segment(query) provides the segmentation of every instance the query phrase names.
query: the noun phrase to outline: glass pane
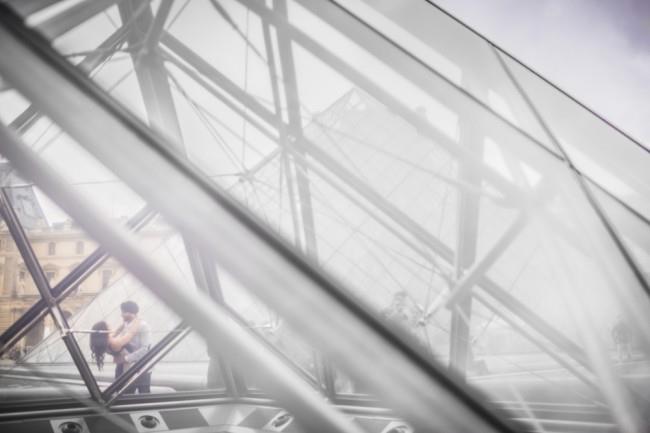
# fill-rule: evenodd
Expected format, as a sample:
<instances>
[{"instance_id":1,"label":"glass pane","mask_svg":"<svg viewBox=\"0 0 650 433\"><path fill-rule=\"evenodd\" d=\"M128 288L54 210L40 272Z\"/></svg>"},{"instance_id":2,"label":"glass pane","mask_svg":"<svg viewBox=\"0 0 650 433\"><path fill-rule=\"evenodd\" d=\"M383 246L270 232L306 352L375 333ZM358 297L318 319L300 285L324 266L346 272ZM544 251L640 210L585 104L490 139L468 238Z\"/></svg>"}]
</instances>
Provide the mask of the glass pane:
<instances>
[{"instance_id":1,"label":"glass pane","mask_svg":"<svg viewBox=\"0 0 650 433\"><path fill-rule=\"evenodd\" d=\"M647 362L642 352L633 353L632 340L643 347L647 344L648 328L640 318L647 307L648 299L592 205L587 199L570 172L562 170L559 162L556 170L542 170L543 176L531 190L537 200L527 221L513 236L502 236L503 241L493 241L493 247L478 255L477 263L486 262L487 272L475 281L469 336L473 353L482 352L483 375L469 381L499 400L506 399L535 403L561 403L569 407L573 405L588 405L591 411L606 401L609 408L609 418L619 423L634 416L634 412L616 409L617 404L638 398L638 383L626 366L634 357L642 366ZM476 301L499 314L484 336L476 335L485 320L473 315ZM502 232L516 226L501 217L478 229L494 232L496 227L503 227ZM492 212L482 208L480 218L487 220ZM511 152L505 145L500 150L507 155ZM471 273L477 269L475 265L467 270ZM607 376L616 378L608 384ZM511 384L505 387L504 379Z\"/></svg>"},{"instance_id":2,"label":"glass pane","mask_svg":"<svg viewBox=\"0 0 650 433\"><path fill-rule=\"evenodd\" d=\"M647 148L634 142L554 88L534 75L510 58L502 54L502 57L541 115L560 144L567 153L572 163L591 180L625 202L646 217L650 216L650 176L647 169L650 158Z\"/></svg>"},{"instance_id":3,"label":"glass pane","mask_svg":"<svg viewBox=\"0 0 650 433\"><path fill-rule=\"evenodd\" d=\"M617 232L619 237L624 244L642 275L650 285L650 231L648 225L648 219L626 206L594 184L590 182L588 184L589 189L604 212L609 221Z\"/></svg>"},{"instance_id":4,"label":"glass pane","mask_svg":"<svg viewBox=\"0 0 650 433\"><path fill-rule=\"evenodd\" d=\"M219 274L220 285L225 304L233 311L237 321L254 333L263 338L265 342L271 345L294 369L302 378L316 386L320 374L318 370L319 360L315 349L277 314L253 296L235 279L226 272L220 269ZM242 378L248 391L261 392L259 372L253 371L243 371L233 365L234 372Z\"/></svg>"},{"instance_id":5,"label":"glass pane","mask_svg":"<svg viewBox=\"0 0 650 433\"><path fill-rule=\"evenodd\" d=\"M414 2L397 5L375 0L341 2L343 6L396 43L410 52L440 75L469 93L508 121L523 129L553 151L557 151L534 117L532 112L508 77L491 45L477 36L460 23L431 4Z\"/></svg>"},{"instance_id":6,"label":"glass pane","mask_svg":"<svg viewBox=\"0 0 650 433\"><path fill-rule=\"evenodd\" d=\"M38 112L21 94L11 91L12 98L2 100L12 107L27 107L21 112L15 110L3 120L20 136L23 142L47 160L51 167L55 170L78 192L104 213L116 221L125 220L137 213L144 206L144 201L128 188L109 170L81 147L52 121ZM49 228L56 230L70 231L79 230L62 210L37 189L15 177L14 172L7 167L5 184L21 188L11 195L13 202L26 229ZM65 245L62 252L67 256L82 256L89 253L92 248L75 244ZM44 255L56 255L56 245L52 246L48 244L44 249ZM31 188L31 193L20 193L26 188Z\"/></svg>"}]
</instances>

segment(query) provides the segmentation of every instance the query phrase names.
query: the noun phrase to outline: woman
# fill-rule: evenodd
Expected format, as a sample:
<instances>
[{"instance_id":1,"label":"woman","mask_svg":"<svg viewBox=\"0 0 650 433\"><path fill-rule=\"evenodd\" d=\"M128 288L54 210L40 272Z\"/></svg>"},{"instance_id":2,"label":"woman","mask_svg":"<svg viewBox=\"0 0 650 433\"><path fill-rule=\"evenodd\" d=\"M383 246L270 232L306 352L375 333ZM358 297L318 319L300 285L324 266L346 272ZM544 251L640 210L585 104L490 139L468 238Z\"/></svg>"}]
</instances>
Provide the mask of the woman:
<instances>
[{"instance_id":1,"label":"woman","mask_svg":"<svg viewBox=\"0 0 650 433\"><path fill-rule=\"evenodd\" d=\"M92 353L92 357L101 371L104 363L104 357L106 353L116 356L134 351L129 342L139 330L140 321L136 318L128 327L126 332L120 335L116 335L123 329L121 327L114 331L110 330L107 323L103 321L98 322L93 325L90 337L90 348Z\"/></svg>"}]
</instances>

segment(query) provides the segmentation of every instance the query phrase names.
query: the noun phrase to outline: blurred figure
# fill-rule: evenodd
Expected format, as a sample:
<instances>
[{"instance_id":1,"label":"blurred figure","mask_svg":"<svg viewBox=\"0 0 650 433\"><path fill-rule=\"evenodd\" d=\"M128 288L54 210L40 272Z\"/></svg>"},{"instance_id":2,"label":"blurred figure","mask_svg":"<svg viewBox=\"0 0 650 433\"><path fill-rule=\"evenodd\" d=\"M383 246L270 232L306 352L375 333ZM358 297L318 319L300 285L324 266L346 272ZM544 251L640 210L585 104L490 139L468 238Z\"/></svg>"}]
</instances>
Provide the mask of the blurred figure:
<instances>
[{"instance_id":1,"label":"blurred figure","mask_svg":"<svg viewBox=\"0 0 650 433\"><path fill-rule=\"evenodd\" d=\"M17 361L23 357L24 353L24 352L22 348L17 346L15 346L9 351L8 355L9 359L14 360L12 361Z\"/></svg>"},{"instance_id":2,"label":"blurred figure","mask_svg":"<svg viewBox=\"0 0 650 433\"><path fill-rule=\"evenodd\" d=\"M403 326L407 329L411 330L412 327L416 325L416 314L413 307L409 303L408 295L406 291L399 291L394 294L390 305L381 311L380 314L384 317L395 323L397 323Z\"/></svg>"},{"instance_id":3,"label":"blurred figure","mask_svg":"<svg viewBox=\"0 0 650 433\"><path fill-rule=\"evenodd\" d=\"M487 363L481 356L485 353L485 349L481 345L477 337L473 337L470 341L468 348L468 367L473 374L478 375L485 375L489 374L489 371Z\"/></svg>"},{"instance_id":4,"label":"blurred figure","mask_svg":"<svg viewBox=\"0 0 650 433\"><path fill-rule=\"evenodd\" d=\"M618 361L621 362L632 359L631 346L631 340L632 336L629 328L623 319L621 315L619 315L616 322L612 328L611 334L616 347Z\"/></svg>"}]
</instances>

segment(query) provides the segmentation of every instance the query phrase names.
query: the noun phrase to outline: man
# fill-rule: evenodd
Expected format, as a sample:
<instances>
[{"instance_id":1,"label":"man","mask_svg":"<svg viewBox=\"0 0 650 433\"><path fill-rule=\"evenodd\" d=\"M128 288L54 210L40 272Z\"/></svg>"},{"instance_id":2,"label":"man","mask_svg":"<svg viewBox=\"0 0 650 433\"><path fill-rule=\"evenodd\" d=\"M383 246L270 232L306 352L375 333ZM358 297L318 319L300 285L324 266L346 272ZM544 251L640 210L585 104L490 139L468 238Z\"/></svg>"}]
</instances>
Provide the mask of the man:
<instances>
[{"instance_id":1,"label":"man","mask_svg":"<svg viewBox=\"0 0 650 433\"><path fill-rule=\"evenodd\" d=\"M113 358L116 364L115 376L118 377L145 355L150 348L151 342L151 332L148 324L144 321L140 319L138 331L133 336L128 344L128 350L122 352ZM123 323L116 332L118 336L126 333L130 325L135 327L134 322L137 317L139 310L138 305L132 301L127 301L120 304L121 315L123 319ZM133 394L137 391L141 394L150 392L151 372L147 372L140 377L124 391L124 394Z\"/></svg>"}]
</instances>

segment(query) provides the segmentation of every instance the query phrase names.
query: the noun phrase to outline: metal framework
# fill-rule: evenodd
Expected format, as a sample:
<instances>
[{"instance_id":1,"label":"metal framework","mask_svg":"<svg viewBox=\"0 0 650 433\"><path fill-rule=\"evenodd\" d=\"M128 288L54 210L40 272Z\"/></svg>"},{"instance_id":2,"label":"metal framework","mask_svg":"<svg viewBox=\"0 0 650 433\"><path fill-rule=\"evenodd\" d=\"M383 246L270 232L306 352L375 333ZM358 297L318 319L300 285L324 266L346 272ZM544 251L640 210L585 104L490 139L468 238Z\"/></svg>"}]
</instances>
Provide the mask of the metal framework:
<instances>
[{"instance_id":1,"label":"metal framework","mask_svg":"<svg viewBox=\"0 0 650 433\"><path fill-rule=\"evenodd\" d=\"M391 67L408 80L459 113L463 133L458 144L440 132L420 116L320 42L295 26L289 18L286 0L274 0L269 8L264 3L235 0L261 20L273 100L271 110L165 29L174 1L162 0L155 14L146 0L81 1L74 7L39 24L39 31L52 40L116 4L124 24L73 69L6 5L0 5L0 52L17 61L0 65L1 76L34 103L8 126L0 129L3 153L20 172L48 193L102 245L56 286L51 289L4 190L0 199L0 211L42 298L0 336L0 355L13 346L49 312L94 402L107 406L115 404L125 389L154 366L194 329L204 336L210 348L211 363L219 366L229 396L240 398L249 394L234 364L253 365L251 359L265 359L263 368L279 402L294 409L296 417L324 429L358 432L343 416L320 399L314 388L338 403L349 401L335 392L333 361L363 381L372 382L369 372L345 355L370 334L368 348L359 350L358 358L369 362L381 355L394 363L377 367L387 377L386 384L374 385L377 396L421 431L431 429L431 410L451 401L463 408L454 413L440 414L439 425L486 431L510 431L512 427L496 416L469 393L461 381L450 379L435 361L409 344L410 338L391 328L365 309L320 270L313 202L312 180L317 177L356 205L426 262L450 272L452 284L446 296L422 308L425 322L443 307L451 310L449 364L463 379L471 354L470 324L474 301L487 308L587 385L597 390L596 379L606 377L607 371L595 367L584 350L489 277L487 272L532 220L528 207L552 200L549 180L543 178L531 204L518 184L506 179L483 161L481 140L468 125L479 118L485 134L509 144L521 138L535 145L534 151L513 149L524 164L541 154L566 163L643 290L649 291L643 274L613 225L585 185L593 180L578 170L512 75L508 75L528 108L557 148L552 151L523 129L501 116L475 95L488 90L472 80L459 86L409 53L337 2L296 2ZM457 161L458 229L456 248L450 247L305 135L292 46L298 44L359 88L363 89L449 153ZM241 175L250 177L278 158L286 177L296 246L305 253L303 257L273 235L190 164L174 102L168 65L173 65L278 146L276 150ZM153 347L140 361L101 392L58 305L108 258L109 254L120 260L131 273L158 291L161 298L185 320ZM123 230L118 231L70 190L39 156L24 148L15 133L27 130L43 115L48 116L150 203L127 223L127 230L138 231L159 211L181 231L194 280L201 293L188 293L152 266ZM224 302L216 262L238 277L260 298L315 341L333 350L332 360L318 355L318 382L271 345L242 330L246 322ZM90 74L126 43L148 116L150 131L80 73ZM477 258L477 235L482 185L493 188L507 204L522 211L484 257ZM294 296L325 324L330 310L338 312L343 319L325 330L307 321L278 300L280 296ZM250 273L228 253L238 245L262 275L276 275L274 282ZM141 175L138 166L124 157L130 151L134 160L146 160L163 176L159 184ZM18 10L28 15L50 5L51 1L27 2ZM245 38L225 9L215 0L214 9ZM616 403L630 398L625 387L616 388ZM221 355L216 343L232 345L235 354ZM633 417L618 423L631 430L642 422ZM174 193L172 204L165 191L187 191L186 197ZM509 161L512 171L522 170L518 163ZM70 118L65 111L80 112L79 118ZM562 221L555 221L559 230L568 230ZM277 277L277 268L287 271L287 276ZM643 307L630 307L637 317ZM290 290L305 286L304 294ZM349 332L340 342L334 338ZM507 74L508 68L496 52Z\"/></svg>"},{"instance_id":2,"label":"metal framework","mask_svg":"<svg viewBox=\"0 0 650 433\"><path fill-rule=\"evenodd\" d=\"M378 217L378 221L391 231L395 230L395 225L402 228L407 235L406 241L427 261L433 260L430 251L449 262L453 262L453 253L448 247L429 232L425 230L415 221L363 182L360 178L343 167L330 156L312 143L305 137L298 145L320 164L327 168L334 176L322 176L323 180L330 182L335 179L344 183L359 195L352 200L370 201L371 205L386 215L388 220ZM177 56L207 77L214 80L214 84L229 94L250 110L270 124L275 120L273 114L238 87L222 74L204 61L171 35L165 35L161 41L164 47L172 50ZM576 345L563 338L541 319L535 317L534 313L488 278L480 272L471 275L480 277L479 285L499 299L507 299L513 313L525 317L528 323L572 356L576 353L576 359L582 358ZM389 105L396 110L409 112L406 119L418 127L431 131L438 139L439 133L405 108L400 108L398 102ZM357 78L356 83L370 91L384 92L373 88L372 84L362 75L350 73L349 78ZM490 260L496 259L508 242L496 248ZM295 147L290 145L286 148L297 158L304 157L296 151ZM477 161L477 156L470 153L467 159ZM251 120L251 124L256 125L254 120L240 112L245 119ZM477 162L467 162L475 170ZM349 68L344 67L338 70L345 74ZM341 188L339 183L331 183L334 188ZM429 248L429 252L422 249L421 244ZM489 267L487 261L483 270ZM318 170L313 165L311 170ZM412 242L413 237L418 242Z\"/></svg>"}]
</instances>

